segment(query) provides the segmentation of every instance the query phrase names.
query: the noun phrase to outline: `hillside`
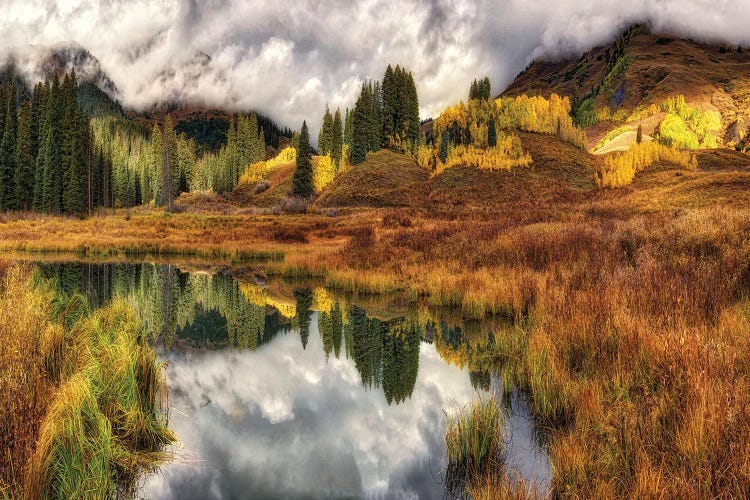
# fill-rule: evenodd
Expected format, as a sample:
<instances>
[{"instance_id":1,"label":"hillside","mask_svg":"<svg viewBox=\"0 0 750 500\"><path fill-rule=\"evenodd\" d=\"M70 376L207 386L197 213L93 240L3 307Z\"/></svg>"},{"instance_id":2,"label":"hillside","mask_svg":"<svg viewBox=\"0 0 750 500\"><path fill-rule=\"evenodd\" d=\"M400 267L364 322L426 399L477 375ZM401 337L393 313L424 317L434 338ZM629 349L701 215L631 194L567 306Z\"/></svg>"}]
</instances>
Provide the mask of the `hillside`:
<instances>
[{"instance_id":1,"label":"hillside","mask_svg":"<svg viewBox=\"0 0 750 500\"><path fill-rule=\"evenodd\" d=\"M747 136L750 126L750 48L709 45L664 34L651 33L647 27L639 25L630 28L611 44L594 48L576 60L556 62L535 61L506 89L503 95L538 94L548 96L554 93L570 97L579 111L586 127L590 147L594 146L608 133L625 124L633 132L640 123L645 134L651 135L665 117L665 113L660 109L649 109L652 105L658 108L667 99L682 95L689 107L702 111L713 111L720 115L721 127L713 133L721 144L732 146Z\"/></svg>"},{"instance_id":2,"label":"hillside","mask_svg":"<svg viewBox=\"0 0 750 500\"><path fill-rule=\"evenodd\" d=\"M232 111L195 106L175 105L159 105L147 111L128 111L127 115L132 121L149 129L155 124L163 122L167 114L171 116L177 133L183 133L189 138L195 140L197 145L206 150L216 151L225 143L230 121L234 113ZM276 123L271 119L262 115L258 115L258 125L263 128L266 144L276 150L285 147L292 134L291 130Z\"/></svg>"}]
</instances>

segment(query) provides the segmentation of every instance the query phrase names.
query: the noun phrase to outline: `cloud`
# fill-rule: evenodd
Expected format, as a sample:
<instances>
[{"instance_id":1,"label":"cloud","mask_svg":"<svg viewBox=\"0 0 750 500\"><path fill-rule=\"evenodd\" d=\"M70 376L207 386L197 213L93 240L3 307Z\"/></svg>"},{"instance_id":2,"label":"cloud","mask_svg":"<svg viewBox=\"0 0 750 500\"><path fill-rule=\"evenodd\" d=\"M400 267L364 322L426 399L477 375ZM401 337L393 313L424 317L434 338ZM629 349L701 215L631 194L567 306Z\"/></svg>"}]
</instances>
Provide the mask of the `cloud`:
<instances>
[{"instance_id":1,"label":"cloud","mask_svg":"<svg viewBox=\"0 0 750 500\"><path fill-rule=\"evenodd\" d=\"M604 0L584 2L577 0L385 0L299 0L253 1L233 0L4 0L0 6L0 45L6 47L49 44L73 39L91 51L120 89L125 106L143 109L159 101L177 99L237 109L256 109L295 129L307 118L315 133L326 104L334 108L352 106L363 79L380 78L388 63L403 64L413 72L419 89L421 116L436 116L444 107L465 97L470 80L489 74L498 93L534 58L577 55L594 45L609 41L630 23L647 21L657 28L701 39L738 43L750 43L750 0L723 1L707 0Z\"/></svg>"},{"instance_id":2,"label":"cloud","mask_svg":"<svg viewBox=\"0 0 750 500\"><path fill-rule=\"evenodd\" d=\"M254 352L229 350L211 351L169 352L165 354L172 412L170 423L183 445L176 460L145 480L143 495L149 498L295 498L299 497L370 498L431 498L441 496L440 473L444 467L442 429L445 423L442 411L452 404L465 405L475 396L467 372L445 363L431 344L421 343L418 375L411 398L400 404L388 404L381 388L364 388L353 359L326 357L314 313L308 345L303 351L298 332L284 332Z\"/></svg>"}]
</instances>

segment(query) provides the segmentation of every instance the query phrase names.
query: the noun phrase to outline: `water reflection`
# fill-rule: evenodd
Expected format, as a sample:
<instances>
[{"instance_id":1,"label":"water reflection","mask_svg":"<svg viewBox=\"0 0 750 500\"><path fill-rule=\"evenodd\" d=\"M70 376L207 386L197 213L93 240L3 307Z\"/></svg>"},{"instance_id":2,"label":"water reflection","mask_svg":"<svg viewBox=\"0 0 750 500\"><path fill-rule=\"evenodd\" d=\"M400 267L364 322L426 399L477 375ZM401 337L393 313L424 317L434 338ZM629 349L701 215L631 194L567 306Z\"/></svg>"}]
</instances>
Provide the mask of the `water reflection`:
<instances>
[{"instance_id":1,"label":"water reflection","mask_svg":"<svg viewBox=\"0 0 750 500\"><path fill-rule=\"evenodd\" d=\"M477 392L501 391L494 337L508 325L461 321L449 316L332 294L324 288L279 282L264 286L237 281L231 275L181 271L173 265L131 264L68 264L41 264L43 276L55 280L63 293L83 292L94 308L117 297L132 301L166 365L172 412L171 425L184 446L177 449L177 459L144 481L143 496L149 498L362 498L432 498L442 496L444 410L470 402ZM523 399L512 393L508 399L508 462L526 478L546 488L550 465L536 443L534 428Z\"/></svg>"}]
</instances>

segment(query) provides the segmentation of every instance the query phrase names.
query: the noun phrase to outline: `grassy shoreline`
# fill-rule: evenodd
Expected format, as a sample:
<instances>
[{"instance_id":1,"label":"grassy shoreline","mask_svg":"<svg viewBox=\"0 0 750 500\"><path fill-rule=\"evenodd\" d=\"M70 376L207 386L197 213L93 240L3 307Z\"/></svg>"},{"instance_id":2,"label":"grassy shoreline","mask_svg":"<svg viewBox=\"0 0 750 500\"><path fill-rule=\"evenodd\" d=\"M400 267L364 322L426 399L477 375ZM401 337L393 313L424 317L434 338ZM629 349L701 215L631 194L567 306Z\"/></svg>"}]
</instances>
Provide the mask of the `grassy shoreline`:
<instances>
[{"instance_id":1,"label":"grassy shoreline","mask_svg":"<svg viewBox=\"0 0 750 500\"><path fill-rule=\"evenodd\" d=\"M249 266L273 275L318 277L328 286L361 293L403 292L409 300L458 307L465 317L478 318L492 312L516 321L516 329L494 337L493 358L506 380L525 392L537 418L549 431L554 495L584 497L651 496L742 496L750 493L750 450L742 444L750 441L750 347L750 211L739 207L643 210L605 210L599 205L552 211L517 209L491 215L439 216L409 209L365 210L334 218L317 215L271 217L169 216L159 241L201 247L221 244L222 235L230 234L230 247L257 250L266 247L284 253L284 259L259 263L227 262L234 270ZM145 212L129 219L60 222L81 239L96 238L89 228L115 226L104 245L118 244L131 230L134 244L152 232L163 216ZM65 246L36 231L37 245ZM7 249L9 239L6 231L0 242Z\"/></svg>"},{"instance_id":2,"label":"grassy shoreline","mask_svg":"<svg viewBox=\"0 0 750 500\"><path fill-rule=\"evenodd\" d=\"M0 398L5 402L0 413L4 454L0 458L0 495L23 498L104 498L129 489L140 472L154 466L165 457L160 449L174 439L166 424L164 374L129 304L118 302L91 314L84 299L78 296L61 297L23 266L5 264L2 270L0 305L7 313L2 328L5 340L0 348Z\"/></svg>"}]
</instances>

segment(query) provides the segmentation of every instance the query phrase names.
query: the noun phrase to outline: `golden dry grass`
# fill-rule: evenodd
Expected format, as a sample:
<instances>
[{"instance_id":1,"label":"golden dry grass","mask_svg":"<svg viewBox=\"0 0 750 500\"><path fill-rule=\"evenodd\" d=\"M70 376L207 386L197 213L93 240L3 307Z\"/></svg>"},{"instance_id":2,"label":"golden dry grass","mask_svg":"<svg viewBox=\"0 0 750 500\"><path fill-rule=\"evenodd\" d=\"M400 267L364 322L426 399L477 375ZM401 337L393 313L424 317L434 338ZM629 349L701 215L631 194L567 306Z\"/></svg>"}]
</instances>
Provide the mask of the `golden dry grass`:
<instances>
[{"instance_id":1,"label":"golden dry grass","mask_svg":"<svg viewBox=\"0 0 750 500\"><path fill-rule=\"evenodd\" d=\"M56 295L48 284L40 282L26 267L2 265L0 289L0 307L5 313L0 329L3 341L0 345L0 421L0 496L24 498L108 498L130 486L141 468L153 466L161 457L160 448L174 438L166 428L160 405L165 397L163 373L129 305L120 302L89 316L85 300L78 296L64 297Z\"/></svg>"},{"instance_id":2,"label":"golden dry grass","mask_svg":"<svg viewBox=\"0 0 750 500\"><path fill-rule=\"evenodd\" d=\"M534 156L534 166L524 176L484 173L469 181L455 176L443 189L463 189L465 205L440 202L429 208L348 209L335 218L315 213L297 216L230 216L183 214L166 215L148 210L83 221L38 217L4 217L0 231L0 247L8 249L65 250L140 254L144 248L165 258L213 259L242 266L258 255L276 256L277 260L251 265L289 276L315 276L330 287L369 293L401 291L411 300L456 307L464 317L481 317L490 312L515 322L516 327L495 336L492 359L508 378L525 392L540 422L549 429L554 495L580 497L661 496L680 497L729 497L750 495L750 399L750 300L750 173L727 160L722 168L710 168L714 155L698 155L698 170L686 172L668 165L639 174L632 185L619 190L597 190L594 184L592 156L534 133L521 136ZM525 195L514 202L504 189L514 189ZM477 497L489 495L478 485ZM371 169L368 176L388 175ZM392 192L414 192L412 187Z\"/></svg>"}]
</instances>

